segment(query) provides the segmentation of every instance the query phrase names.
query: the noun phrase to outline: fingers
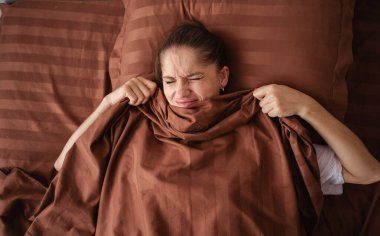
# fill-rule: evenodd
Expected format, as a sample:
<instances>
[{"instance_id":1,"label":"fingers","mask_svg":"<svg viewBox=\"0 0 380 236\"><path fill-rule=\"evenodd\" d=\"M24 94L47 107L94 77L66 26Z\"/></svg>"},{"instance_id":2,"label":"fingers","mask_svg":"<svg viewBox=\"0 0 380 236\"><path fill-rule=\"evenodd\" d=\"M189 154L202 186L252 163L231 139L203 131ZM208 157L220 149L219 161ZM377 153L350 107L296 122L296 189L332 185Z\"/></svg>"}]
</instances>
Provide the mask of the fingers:
<instances>
[{"instance_id":1,"label":"fingers","mask_svg":"<svg viewBox=\"0 0 380 236\"><path fill-rule=\"evenodd\" d=\"M270 95L267 95L263 98L260 100L259 105L261 107L263 107L272 102L277 99L272 95L268 94Z\"/></svg>"},{"instance_id":2,"label":"fingers","mask_svg":"<svg viewBox=\"0 0 380 236\"><path fill-rule=\"evenodd\" d=\"M274 85L270 84L271 85L265 85L255 89L253 92L253 96L258 99L260 100L264 98L272 89Z\"/></svg>"},{"instance_id":3,"label":"fingers","mask_svg":"<svg viewBox=\"0 0 380 236\"><path fill-rule=\"evenodd\" d=\"M255 89L253 92L253 96L258 99L260 100L259 105L262 109L262 112L266 114L271 117L283 117L285 114L283 105L281 101L281 96L279 88L280 86L275 84L271 84L269 85L265 85Z\"/></svg>"},{"instance_id":4,"label":"fingers","mask_svg":"<svg viewBox=\"0 0 380 236\"><path fill-rule=\"evenodd\" d=\"M142 104L142 103L145 99L146 98L143 91L146 90L145 86L135 82L136 81L131 80L126 87L126 91L125 89L126 95L130 100L129 103L130 105L134 105L136 106Z\"/></svg>"},{"instance_id":5,"label":"fingers","mask_svg":"<svg viewBox=\"0 0 380 236\"><path fill-rule=\"evenodd\" d=\"M253 96L260 100L259 105L262 109L262 112L269 115L270 114L275 116L274 111L276 107L276 98L273 94L273 86L271 85L265 85L258 88L256 88L253 92Z\"/></svg>"},{"instance_id":6,"label":"fingers","mask_svg":"<svg viewBox=\"0 0 380 236\"><path fill-rule=\"evenodd\" d=\"M281 109L276 101L272 101L266 104L266 105L262 107L262 112L266 114L271 117L283 117L283 114Z\"/></svg>"},{"instance_id":7,"label":"fingers","mask_svg":"<svg viewBox=\"0 0 380 236\"><path fill-rule=\"evenodd\" d=\"M149 80L142 77L137 77L138 80L143 83L144 86L140 86L141 92L144 94L145 98L142 102L143 104L147 102L149 98L153 95L157 87L157 84L154 82Z\"/></svg>"},{"instance_id":8,"label":"fingers","mask_svg":"<svg viewBox=\"0 0 380 236\"><path fill-rule=\"evenodd\" d=\"M135 105L135 106L146 103L153 94L157 86L155 82L151 81L148 80L142 77L137 77L130 80L124 84L125 88L125 96L129 98L129 104L131 105Z\"/></svg>"},{"instance_id":9,"label":"fingers","mask_svg":"<svg viewBox=\"0 0 380 236\"><path fill-rule=\"evenodd\" d=\"M138 97L135 93L130 86L126 86L124 89L125 95L129 100L129 104L131 105L135 105L138 99Z\"/></svg>"},{"instance_id":10,"label":"fingers","mask_svg":"<svg viewBox=\"0 0 380 236\"><path fill-rule=\"evenodd\" d=\"M143 82L146 87L150 90L151 94L153 94L157 87L157 84L153 81L146 79L143 77L136 77L142 81L140 82Z\"/></svg>"},{"instance_id":11,"label":"fingers","mask_svg":"<svg viewBox=\"0 0 380 236\"><path fill-rule=\"evenodd\" d=\"M267 90L265 96L260 100L259 105L261 108L263 113L266 114L271 117L282 117L282 114L280 113L281 109L281 105L278 97L276 97L276 95L271 92L270 87L267 87L263 89L265 89Z\"/></svg>"},{"instance_id":12,"label":"fingers","mask_svg":"<svg viewBox=\"0 0 380 236\"><path fill-rule=\"evenodd\" d=\"M274 118L275 117L282 117L281 113L280 115L278 111L279 110L273 109L271 111L267 113L268 115L269 116Z\"/></svg>"},{"instance_id":13,"label":"fingers","mask_svg":"<svg viewBox=\"0 0 380 236\"><path fill-rule=\"evenodd\" d=\"M262 112L266 114L271 117L288 117L296 114L297 109L294 104L290 104L286 101L280 100L276 97L274 97L267 101L265 101L264 100L265 98L262 100L259 105L261 106L262 110ZM266 103L262 105L261 104L263 101Z\"/></svg>"},{"instance_id":14,"label":"fingers","mask_svg":"<svg viewBox=\"0 0 380 236\"><path fill-rule=\"evenodd\" d=\"M270 102L268 103L264 106L260 107L262 108L262 112L267 114L268 113L274 109L276 104L274 102Z\"/></svg>"}]
</instances>

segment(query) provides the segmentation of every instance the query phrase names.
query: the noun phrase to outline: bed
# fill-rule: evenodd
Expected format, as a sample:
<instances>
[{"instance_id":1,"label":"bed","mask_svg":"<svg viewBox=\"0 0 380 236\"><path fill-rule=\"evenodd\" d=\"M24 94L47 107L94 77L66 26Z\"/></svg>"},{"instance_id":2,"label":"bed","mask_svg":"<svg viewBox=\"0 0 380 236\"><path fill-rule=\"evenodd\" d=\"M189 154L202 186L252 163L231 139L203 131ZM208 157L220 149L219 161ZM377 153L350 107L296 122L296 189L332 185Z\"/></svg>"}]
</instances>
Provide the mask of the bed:
<instances>
[{"instance_id":1,"label":"bed","mask_svg":"<svg viewBox=\"0 0 380 236\"><path fill-rule=\"evenodd\" d=\"M294 1L277 0L233 1L127 1L112 0L66 1L20 0L10 5L0 4L2 15L0 26L0 184L0 235L23 235L33 220L33 215L54 175L53 164L70 135L95 108L105 95L132 77L142 75L152 79L152 68L155 49L170 28L181 21L194 19L199 20L225 40L231 52L233 77L228 89L232 91L256 87L268 83L280 83L289 85L311 95L345 123L360 137L375 157L380 159L380 79L380 30L380 4L376 0ZM324 208L312 235L378 235L380 231L377 223L380 219L379 199L380 195L380 185L376 183L368 186L345 184L343 196L324 196ZM315 142L322 142L314 133ZM8 186L20 186L15 189Z\"/></svg>"}]
</instances>

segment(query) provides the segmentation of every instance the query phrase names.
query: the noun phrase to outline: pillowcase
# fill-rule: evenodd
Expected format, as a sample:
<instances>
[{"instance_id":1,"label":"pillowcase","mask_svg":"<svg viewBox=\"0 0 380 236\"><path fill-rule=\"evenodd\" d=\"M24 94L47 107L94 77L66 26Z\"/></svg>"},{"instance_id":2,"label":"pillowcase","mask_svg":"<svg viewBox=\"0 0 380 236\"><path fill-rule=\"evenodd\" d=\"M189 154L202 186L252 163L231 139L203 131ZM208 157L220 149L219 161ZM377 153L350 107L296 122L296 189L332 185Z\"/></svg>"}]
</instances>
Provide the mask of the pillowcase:
<instances>
[{"instance_id":1,"label":"pillowcase","mask_svg":"<svg viewBox=\"0 0 380 236\"><path fill-rule=\"evenodd\" d=\"M0 39L0 167L19 167L31 174L36 178L46 182L49 178L49 173L53 168L53 164L70 135L85 118L94 110L105 94L110 91L110 83L108 73L108 59L112 50L114 42L121 28L124 12L123 4L119 1L44 1L31 0L20 1L8 6L3 16Z\"/></svg>"},{"instance_id":2,"label":"pillowcase","mask_svg":"<svg viewBox=\"0 0 380 236\"><path fill-rule=\"evenodd\" d=\"M153 62L158 48L171 28L185 20L195 19L203 23L207 28L221 37L225 42L231 55L231 66L232 76L229 83L229 91L253 88L266 84L273 83L284 84L300 90L314 97L338 117L343 118L347 103L347 92L345 77L348 68L352 61L351 43L352 39L352 23L354 0L276 0L266 1L262 0L248 1L243 0L231 1L183 1L167 0L163 1L147 0L132 1L124 0L126 11L123 28L123 32L117 40L117 54L120 58L111 61L110 68L113 89L135 76L144 76L152 78Z\"/></svg>"}]
</instances>

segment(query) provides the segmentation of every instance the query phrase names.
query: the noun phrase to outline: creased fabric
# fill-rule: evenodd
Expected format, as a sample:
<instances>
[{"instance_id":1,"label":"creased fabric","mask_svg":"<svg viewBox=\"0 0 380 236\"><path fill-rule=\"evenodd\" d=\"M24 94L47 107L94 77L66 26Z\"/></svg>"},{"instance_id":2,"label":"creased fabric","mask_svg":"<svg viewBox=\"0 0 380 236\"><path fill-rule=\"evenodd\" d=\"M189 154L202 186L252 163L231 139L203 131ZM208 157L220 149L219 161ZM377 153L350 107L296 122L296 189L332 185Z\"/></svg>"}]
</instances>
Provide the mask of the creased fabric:
<instances>
[{"instance_id":1,"label":"creased fabric","mask_svg":"<svg viewBox=\"0 0 380 236\"><path fill-rule=\"evenodd\" d=\"M42 199L47 189L42 182L36 179L28 173L21 169L16 167L10 167L6 168L0 168L0 235L13 236L23 235L26 231L34 218L34 214Z\"/></svg>"},{"instance_id":2,"label":"creased fabric","mask_svg":"<svg viewBox=\"0 0 380 236\"><path fill-rule=\"evenodd\" d=\"M312 145L306 131L295 118L272 119L260 111L257 100L253 97L251 91L242 91L220 96L202 102L198 108L187 109L170 106L159 89L148 104L137 107L129 106L124 102L115 106L93 124L69 152L62 169L51 183L37 212L36 217L25 235L251 235L303 235L310 234L315 225L322 206L322 194L320 188L318 167Z\"/></svg>"}]
</instances>

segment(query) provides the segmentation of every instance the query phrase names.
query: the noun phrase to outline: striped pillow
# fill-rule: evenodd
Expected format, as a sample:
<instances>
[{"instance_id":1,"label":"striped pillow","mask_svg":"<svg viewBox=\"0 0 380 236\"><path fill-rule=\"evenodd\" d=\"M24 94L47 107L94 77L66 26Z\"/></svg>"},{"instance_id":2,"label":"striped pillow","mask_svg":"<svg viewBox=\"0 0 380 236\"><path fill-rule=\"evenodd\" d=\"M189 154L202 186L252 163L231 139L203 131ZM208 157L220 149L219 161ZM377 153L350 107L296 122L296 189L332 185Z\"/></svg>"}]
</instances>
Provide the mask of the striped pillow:
<instances>
[{"instance_id":1,"label":"striped pillow","mask_svg":"<svg viewBox=\"0 0 380 236\"><path fill-rule=\"evenodd\" d=\"M336 115L342 118L345 112L347 103L347 93L345 77L348 68L352 61L351 43L352 39L352 19L354 4L354 0L274 0L266 1L262 0L248 1L244 0L228 1L184 1L168 0L164 1L146 0L132 1L124 0L126 7L126 16L124 22L122 38L117 39L117 44L122 45L120 51L120 60L111 61L111 77L114 88L135 76L151 76L153 69L153 59L157 49L170 29L184 20L195 19L202 22L205 26L223 38L230 50L232 61L232 77L229 90L236 90L256 87L264 84L273 83L285 84L301 90L313 96Z\"/></svg>"},{"instance_id":2,"label":"striped pillow","mask_svg":"<svg viewBox=\"0 0 380 236\"><path fill-rule=\"evenodd\" d=\"M124 7L120 1L44 1L31 0L17 2L9 7L3 16L0 39L0 167L11 166L20 167L37 178L46 181L54 163L67 139L77 127L94 109L103 97L110 89L110 83L108 73L108 59L113 48L114 42L121 28L124 11Z\"/></svg>"}]
</instances>

